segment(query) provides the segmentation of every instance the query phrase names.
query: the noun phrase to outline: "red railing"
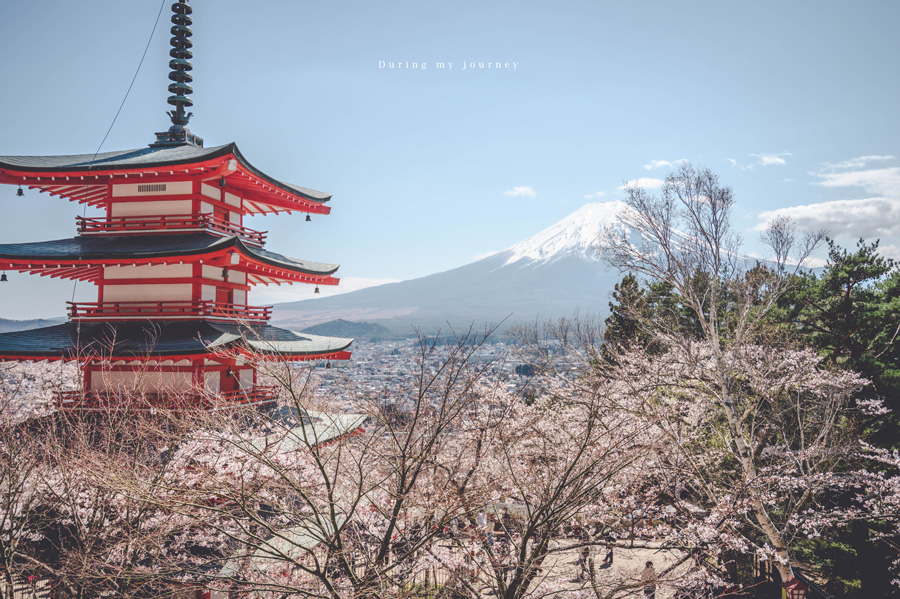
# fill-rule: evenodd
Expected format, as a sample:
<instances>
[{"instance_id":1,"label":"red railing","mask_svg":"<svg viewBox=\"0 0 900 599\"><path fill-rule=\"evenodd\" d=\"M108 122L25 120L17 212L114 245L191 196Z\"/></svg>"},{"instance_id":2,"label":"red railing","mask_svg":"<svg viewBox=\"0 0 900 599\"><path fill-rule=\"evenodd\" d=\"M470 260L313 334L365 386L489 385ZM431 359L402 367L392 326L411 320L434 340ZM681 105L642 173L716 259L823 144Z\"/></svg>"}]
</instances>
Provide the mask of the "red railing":
<instances>
[{"instance_id":1,"label":"red railing","mask_svg":"<svg viewBox=\"0 0 900 599\"><path fill-rule=\"evenodd\" d=\"M236 235L255 245L263 246L268 233L247 228L209 214L200 215L170 215L148 216L108 217L76 217L79 233L85 235L107 233L143 233L198 229L207 230L228 235Z\"/></svg>"},{"instance_id":2,"label":"red railing","mask_svg":"<svg viewBox=\"0 0 900 599\"><path fill-rule=\"evenodd\" d=\"M100 319L104 320L119 319L140 319L149 318L188 319L203 318L233 320L268 321L271 315L271 306L262 307L221 303L210 301L129 301L125 302L68 302L69 318L73 320L81 320Z\"/></svg>"},{"instance_id":3,"label":"red railing","mask_svg":"<svg viewBox=\"0 0 900 599\"><path fill-rule=\"evenodd\" d=\"M237 391L216 394L208 393L175 392L169 393L88 392L78 391L54 392L54 398L58 409L79 411L123 410L202 409L208 411L233 409L243 406L256 406L274 403L277 398L277 388L273 386L256 386Z\"/></svg>"}]
</instances>

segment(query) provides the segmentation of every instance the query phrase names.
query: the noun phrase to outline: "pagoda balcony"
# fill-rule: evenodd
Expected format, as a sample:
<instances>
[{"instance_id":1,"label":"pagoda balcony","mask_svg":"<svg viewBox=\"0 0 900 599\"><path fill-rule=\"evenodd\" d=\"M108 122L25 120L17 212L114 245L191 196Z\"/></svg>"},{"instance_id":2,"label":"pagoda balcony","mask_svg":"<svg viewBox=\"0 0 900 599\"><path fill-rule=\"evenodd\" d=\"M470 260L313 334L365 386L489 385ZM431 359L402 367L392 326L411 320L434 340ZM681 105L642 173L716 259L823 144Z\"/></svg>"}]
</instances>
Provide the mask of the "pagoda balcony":
<instances>
[{"instance_id":1,"label":"pagoda balcony","mask_svg":"<svg viewBox=\"0 0 900 599\"><path fill-rule=\"evenodd\" d=\"M260 322L267 322L271 316L271 306L258 307L200 300L202 301L159 301L87 302L68 302L69 318L76 321L93 320L120 320L155 319L181 320L200 319Z\"/></svg>"},{"instance_id":2,"label":"pagoda balcony","mask_svg":"<svg viewBox=\"0 0 900 599\"><path fill-rule=\"evenodd\" d=\"M210 214L199 215L173 215L110 217L76 217L79 235L115 234L138 234L205 231L224 236L237 236L249 244L261 247L265 244L267 232L255 230L235 224Z\"/></svg>"},{"instance_id":3,"label":"pagoda balcony","mask_svg":"<svg viewBox=\"0 0 900 599\"><path fill-rule=\"evenodd\" d=\"M78 391L54 392L53 397L57 408L61 410L86 412L112 410L149 410L198 409L208 411L234 409L244 406L261 406L276 403L278 389L274 386L255 386L233 392L205 393L175 392L169 393L141 393Z\"/></svg>"}]
</instances>

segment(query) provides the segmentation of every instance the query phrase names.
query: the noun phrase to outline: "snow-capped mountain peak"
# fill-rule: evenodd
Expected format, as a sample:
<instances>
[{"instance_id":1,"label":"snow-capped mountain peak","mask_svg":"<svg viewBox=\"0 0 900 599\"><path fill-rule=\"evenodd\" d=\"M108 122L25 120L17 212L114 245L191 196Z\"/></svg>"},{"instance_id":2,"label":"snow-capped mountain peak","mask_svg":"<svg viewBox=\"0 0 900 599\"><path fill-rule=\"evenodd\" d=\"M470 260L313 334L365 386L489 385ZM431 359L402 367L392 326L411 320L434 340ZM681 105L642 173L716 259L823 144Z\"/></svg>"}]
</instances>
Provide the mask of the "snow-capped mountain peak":
<instances>
[{"instance_id":1,"label":"snow-capped mountain peak","mask_svg":"<svg viewBox=\"0 0 900 599\"><path fill-rule=\"evenodd\" d=\"M602 232L608 228L621 226L620 218L630 209L621 201L587 203L565 218L544 230L512 246L503 252L507 256L506 265L525 259L531 261L550 262L569 255L578 254L593 260L599 260L597 248L599 238Z\"/></svg>"},{"instance_id":2,"label":"snow-capped mountain peak","mask_svg":"<svg viewBox=\"0 0 900 599\"><path fill-rule=\"evenodd\" d=\"M427 327L432 330L483 323L504 323L503 327L568 316L577 310L603 311L608 303L608 294L620 277L619 272L602 264L597 248L601 234L608 226L631 236L634 232L629 225L620 223L620 213L628 222L630 211L623 202L587 203L559 222L504 251L453 269L410 280L368 288L336 296L278 305L276 309L276 323L300 330L310 325L340 318L345 320L379 322L399 332L408 333L411 327Z\"/></svg>"}]
</instances>

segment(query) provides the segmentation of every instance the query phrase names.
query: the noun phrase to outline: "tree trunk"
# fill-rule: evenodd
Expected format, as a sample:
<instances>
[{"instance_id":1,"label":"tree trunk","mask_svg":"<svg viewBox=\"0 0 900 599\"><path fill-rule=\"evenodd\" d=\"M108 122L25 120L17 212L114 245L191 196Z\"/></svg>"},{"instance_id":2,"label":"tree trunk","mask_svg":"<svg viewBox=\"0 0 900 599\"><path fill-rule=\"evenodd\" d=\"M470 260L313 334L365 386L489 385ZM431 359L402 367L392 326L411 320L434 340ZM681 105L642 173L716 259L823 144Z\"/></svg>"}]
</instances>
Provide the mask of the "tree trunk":
<instances>
[{"instance_id":1,"label":"tree trunk","mask_svg":"<svg viewBox=\"0 0 900 599\"><path fill-rule=\"evenodd\" d=\"M790 562L790 554L786 543L770 518L766 510L758 491L754 485L757 475L750 449L745 442L740 425L728 387L723 364L719 355L716 359L720 379L719 383L722 396L722 403L730 431L732 435L744 478L748 482L749 495L755 518L772 546L777 560L774 564L779 572L783 583L791 580L794 576Z\"/></svg>"}]
</instances>

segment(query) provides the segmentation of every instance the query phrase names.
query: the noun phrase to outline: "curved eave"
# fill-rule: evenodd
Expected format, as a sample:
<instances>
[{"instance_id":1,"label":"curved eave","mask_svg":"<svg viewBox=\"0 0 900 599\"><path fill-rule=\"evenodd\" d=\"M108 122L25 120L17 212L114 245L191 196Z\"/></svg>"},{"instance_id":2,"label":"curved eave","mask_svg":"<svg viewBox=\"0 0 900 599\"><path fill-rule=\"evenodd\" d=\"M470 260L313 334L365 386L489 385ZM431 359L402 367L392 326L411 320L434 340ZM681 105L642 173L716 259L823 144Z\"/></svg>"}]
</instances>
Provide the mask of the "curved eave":
<instances>
[{"instance_id":1,"label":"curved eave","mask_svg":"<svg viewBox=\"0 0 900 599\"><path fill-rule=\"evenodd\" d=\"M330 213L330 207L323 205L333 197L326 193L313 190L280 181L271 177L255 167L245 158L235 144L231 144L233 149L232 154L243 168L235 171L245 177L252 175L260 180L252 183L256 186L260 186L265 194L263 199L270 204L271 209L264 212L277 212L279 208L288 211L303 211L324 214ZM226 182L230 182L230 177L226 176ZM249 201L253 202L253 197Z\"/></svg>"},{"instance_id":2,"label":"curved eave","mask_svg":"<svg viewBox=\"0 0 900 599\"><path fill-rule=\"evenodd\" d=\"M204 321L186 322L158 321L133 321L127 322L81 324L70 323L37 329L0 334L0 360L70 360L89 361L112 360L135 361L160 360L173 361L206 358L233 358L235 354L251 356L268 355L291 361L317 360L322 359L337 360L350 359L350 352L346 350L352 343L352 339L326 337L293 332L268 325L247 325Z\"/></svg>"},{"instance_id":3,"label":"curved eave","mask_svg":"<svg viewBox=\"0 0 900 599\"><path fill-rule=\"evenodd\" d=\"M288 212L296 211L323 214L330 214L330 208L324 204L331 199L331 195L280 181L266 174L247 161L234 142L225 145L207 149L184 146L161 148L148 148L100 154L94 159L93 155L72 155L39 157L27 156L0 156L0 183L25 186L72 200L93 205L102 205L108 202L108 184L135 178L154 181L183 180L188 176L214 185L224 176L227 190L228 185L249 203L245 210L245 214Z\"/></svg>"},{"instance_id":4,"label":"curved eave","mask_svg":"<svg viewBox=\"0 0 900 599\"><path fill-rule=\"evenodd\" d=\"M323 285L337 285L340 280L332 276L340 265L313 262L291 258L248 245L236 236L220 237L204 233L171 235L79 237L45 242L0 245L0 269L25 272L58 278L98 281L101 267L122 265L167 264L202 261L206 264L246 272L252 284L277 284L298 282ZM236 265L230 257L235 254L240 256Z\"/></svg>"}]
</instances>

